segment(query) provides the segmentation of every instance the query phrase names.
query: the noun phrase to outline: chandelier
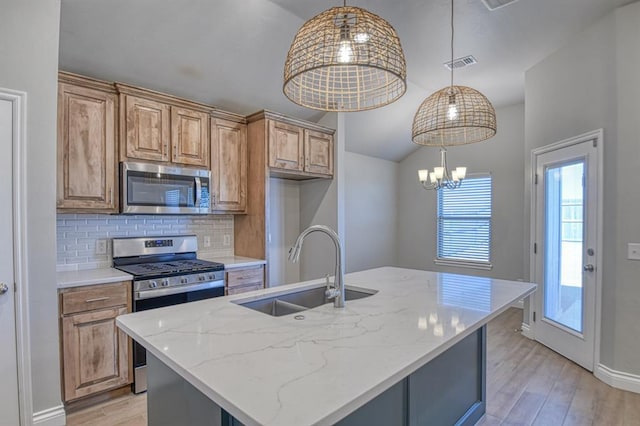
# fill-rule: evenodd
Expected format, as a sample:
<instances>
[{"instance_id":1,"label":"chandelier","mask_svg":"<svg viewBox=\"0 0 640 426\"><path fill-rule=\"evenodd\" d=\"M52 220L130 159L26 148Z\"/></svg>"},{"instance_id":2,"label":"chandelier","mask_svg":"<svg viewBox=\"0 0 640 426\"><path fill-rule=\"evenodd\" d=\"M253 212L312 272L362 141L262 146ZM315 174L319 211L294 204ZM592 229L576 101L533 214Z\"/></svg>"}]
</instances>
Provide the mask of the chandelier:
<instances>
[{"instance_id":1,"label":"chandelier","mask_svg":"<svg viewBox=\"0 0 640 426\"><path fill-rule=\"evenodd\" d=\"M294 103L317 110L340 112L368 110L389 104L401 97L406 92L406 64L399 38L394 28L382 18L361 8L346 5L345 0L342 7L334 7L323 12L304 23L295 36L285 61L283 93Z\"/></svg>"},{"instance_id":2,"label":"chandelier","mask_svg":"<svg viewBox=\"0 0 640 426\"><path fill-rule=\"evenodd\" d=\"M440 167L435 167L431 172L427 169L418 170L419 180L424 189L431 190L450 189L454 189L459 187L466 176L466 167L457 167L449 171L447 166L446 149L442 148L440 149L441 158Z\"/></svg>"},{"instance_id":3,"label":"chandelier","mask_svg":"<svg viewBox=\"0 0 640 426\"><path fill-rule=\"evenodd\" d=\"M434 93L426 99L420 106L414 117L412 132L412 139L414 143L428 146L450 146L467 144L482 141L492 137L496 134L496 120L495 111L490 101L480 92L471 87L453 85L454 33L454 0L451 0L451 46L450 85Z\"/></svg>"}]
</instances>

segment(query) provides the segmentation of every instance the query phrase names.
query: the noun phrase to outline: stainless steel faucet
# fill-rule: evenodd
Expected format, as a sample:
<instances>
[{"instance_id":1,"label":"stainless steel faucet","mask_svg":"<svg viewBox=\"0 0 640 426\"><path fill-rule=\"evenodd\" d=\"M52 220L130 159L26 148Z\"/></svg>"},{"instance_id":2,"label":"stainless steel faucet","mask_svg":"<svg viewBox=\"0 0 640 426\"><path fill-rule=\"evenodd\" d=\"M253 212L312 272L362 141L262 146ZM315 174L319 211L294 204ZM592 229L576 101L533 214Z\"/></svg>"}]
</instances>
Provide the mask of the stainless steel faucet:
<instances>
[{"instance_id":1,"label":"stainless steel faucet","mask_svg":"<svg viewBox=\"0 0 640 426\"><path fill-rule=\"evenodd\" d=\"M304 239L310 233L318 231L326 234L333 240L336 251L336 257L334 283L330 283L327 277L327 288L325 292L328 299L334 299L334 307L339 308L343 308L345 304L344 275L341 260L341 246L339 238L336 232L332 229L323 225L312 225L300 233L294 245L289 251L289 260L295 263L299 260L300 253Z\"/></svg>"}]
</instances>

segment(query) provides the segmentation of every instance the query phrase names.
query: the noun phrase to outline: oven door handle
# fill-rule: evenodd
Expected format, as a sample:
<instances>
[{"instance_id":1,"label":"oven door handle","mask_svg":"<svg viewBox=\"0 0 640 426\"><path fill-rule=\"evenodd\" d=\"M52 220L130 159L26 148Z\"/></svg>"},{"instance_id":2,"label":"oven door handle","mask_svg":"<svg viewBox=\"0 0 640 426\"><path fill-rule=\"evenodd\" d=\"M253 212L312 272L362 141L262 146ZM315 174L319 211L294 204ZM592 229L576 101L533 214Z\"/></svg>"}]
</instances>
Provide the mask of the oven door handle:
<instances>
[{"instance_id":1,"label":"oven door handle","mask_svg":"<svg viewBox=\"0 0 640 426\"><path fill-rule=\"evenodd\" d=\"M189 292L217 288L224 288L224 280L217 280L215 281L210 281L196 284L173 287L140 291L134 292L134 300L141 300Z\"/></svg>"}]
</instances>

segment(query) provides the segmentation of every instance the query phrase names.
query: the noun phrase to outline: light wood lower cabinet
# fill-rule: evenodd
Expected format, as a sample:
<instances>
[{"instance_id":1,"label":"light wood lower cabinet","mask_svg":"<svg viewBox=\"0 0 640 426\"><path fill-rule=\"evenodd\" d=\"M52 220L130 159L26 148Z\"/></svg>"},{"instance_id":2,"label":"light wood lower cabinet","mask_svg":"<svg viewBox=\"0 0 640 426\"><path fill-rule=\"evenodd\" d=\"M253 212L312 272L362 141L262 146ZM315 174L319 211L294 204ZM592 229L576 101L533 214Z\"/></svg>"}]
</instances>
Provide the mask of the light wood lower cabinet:
<instances>
[{"instance_id":1,"label":"light wood lower cabinet","mask_svg":"<svg viewBox=\"0 0 640 426\"><path fill-rule=\"evenodd\" d=\"M226 272L226 283L225 294L230 295L237 294L264 288L264 269L263 265L262 265L239 269L231 269Z\"/></svg>"},{"instance_id":2,"label":"light wood lower cabinet","mask_svg":"<svg viewBox=\"0 0 640 426\"><path fill-rule=\"evenodd\" d=\"M130 312L131 308L131 282L126 282L64 289L59 291L60 313L62 381L64 402L69 402L80 398L126 385L132 383L131 342L124 332L118 329L115 322L117 316Z\"/></svg>"}]
</instances>

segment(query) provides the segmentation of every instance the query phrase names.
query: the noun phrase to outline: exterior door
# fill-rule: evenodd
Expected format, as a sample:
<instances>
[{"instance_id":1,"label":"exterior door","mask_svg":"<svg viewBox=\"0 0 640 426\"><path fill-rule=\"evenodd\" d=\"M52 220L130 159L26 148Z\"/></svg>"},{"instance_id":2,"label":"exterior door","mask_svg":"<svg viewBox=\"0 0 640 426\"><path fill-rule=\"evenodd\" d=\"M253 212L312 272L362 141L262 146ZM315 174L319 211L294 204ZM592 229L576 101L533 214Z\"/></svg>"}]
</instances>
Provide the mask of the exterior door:
<instances>
[{"instance_id":1,"label":"exterior door","mask_svg":"<svg viewBox=\"0 0 640 426\"><path fill-rule=\"evenodd\" d=\"M0 256L0 386L0 425L20 425L19 416L17 351L16 342L15 301L13 288L14 278L13 235L13 169L12 165L13 139L13 103L0 97L0 149L5 155L0 156L0 252L4 255Z\"/></svg>"},{"instance_id":2,"label":"exterior door","mask_svg":"<svg viewBox=\"0 0 640 426\"><path fill-rule=\"evenodd\" d=\"M535 202L535 279L539 286L534 312L535 339L592 372L594 367L596 332L596 305L598 301L598 236L599 138L594 136L576 139L534 152L536 176L534 180Z\"/></svg>"}]
</instances>

